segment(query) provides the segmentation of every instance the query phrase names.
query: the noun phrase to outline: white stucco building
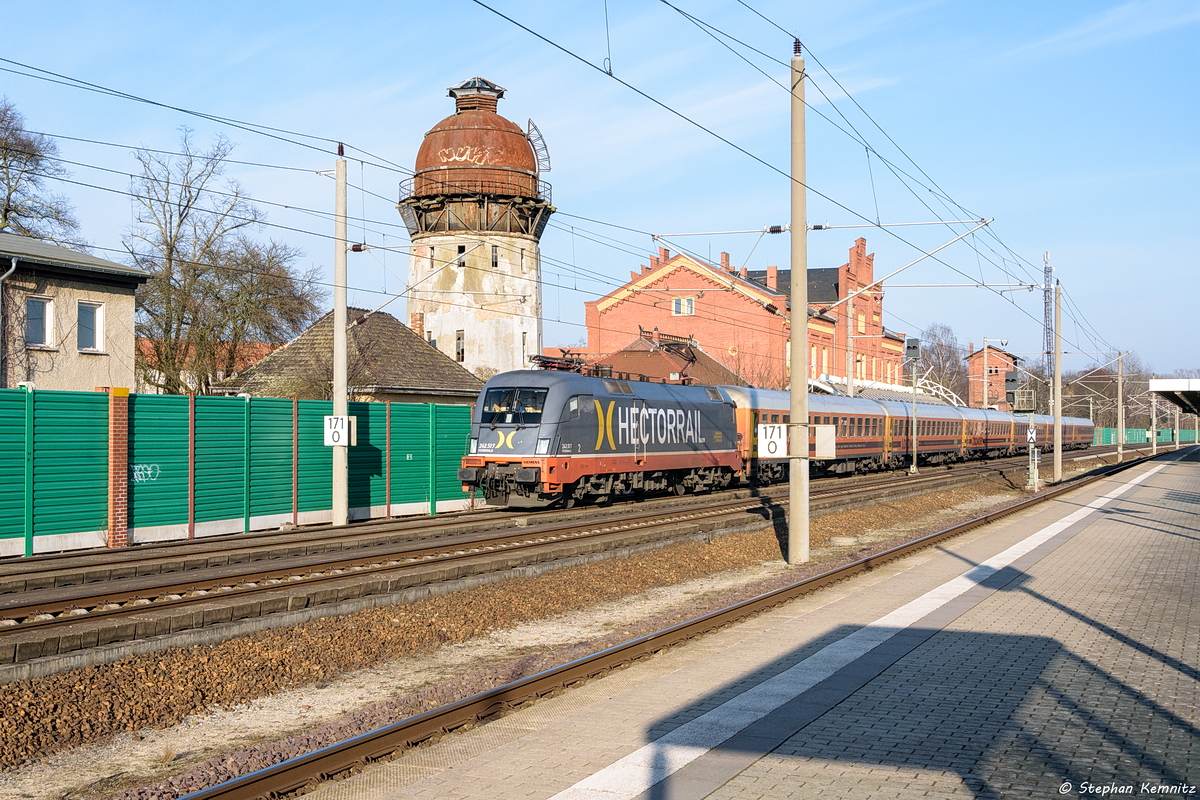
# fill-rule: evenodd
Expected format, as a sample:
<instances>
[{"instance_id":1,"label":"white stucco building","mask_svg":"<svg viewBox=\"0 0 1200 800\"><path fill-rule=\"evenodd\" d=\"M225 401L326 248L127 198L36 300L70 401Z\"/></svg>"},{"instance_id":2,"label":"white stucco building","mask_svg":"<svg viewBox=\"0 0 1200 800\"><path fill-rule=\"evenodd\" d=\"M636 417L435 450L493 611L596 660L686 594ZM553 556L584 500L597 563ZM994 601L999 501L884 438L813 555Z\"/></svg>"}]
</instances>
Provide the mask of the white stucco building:
<instances>
[{"instance_id":1,"label":"white stucco building","mask_svg":"<svg viewBox=\"0 0 1200 800\"><path fill-rule=\"evenodd\" d=\"M150 277L145 271L38 240L0 232L0 368L0 388L15 388L21 383L32 383L36 389L91 391L98 387L133 387L135 383L135 289Z\"/></svg>"}]
</instances>

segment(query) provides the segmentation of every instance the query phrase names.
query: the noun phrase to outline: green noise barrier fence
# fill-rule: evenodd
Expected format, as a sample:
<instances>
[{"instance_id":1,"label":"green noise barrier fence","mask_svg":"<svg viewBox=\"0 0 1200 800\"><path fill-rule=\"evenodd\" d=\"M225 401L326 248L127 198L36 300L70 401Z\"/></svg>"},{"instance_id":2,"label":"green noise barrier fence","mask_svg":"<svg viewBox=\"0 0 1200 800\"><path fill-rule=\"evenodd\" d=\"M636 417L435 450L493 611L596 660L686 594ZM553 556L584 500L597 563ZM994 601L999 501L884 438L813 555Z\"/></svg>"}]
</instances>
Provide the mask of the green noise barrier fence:
<instances>
[{"instance_id":1,"label":"green noise barrier fence","mask_svg":"<svg viewBox=\"0 0 1200 800\"><path fill-rule=\"evenodd\" d=\"M328 522L332 519L332 451L323 442L323 419L332 413L332 402L266 398L124 395L119 393L0 389L0 555L23 555L98 546L178 539ZM349 453L350 519L355 520L444 511L467 507L471 497L463 493L456 472L468 445L470 406L390 403L349 403L349 415L356 417L357 437Z\"/></svg>"},{"instance_id":2,"label":"green noise barrier fence","mask_svg":"<svg viewBox=\"0 0 1200 800\"><path fill-rule=\"evenodd\" d=\"M1176 432L1174 428L1159 428L1154 431L1144 428L1126 428L1124 443L1129 444L1145 444L1156 440L1158 444L1174 444ZM1093 445L1109 445L1116 444L1118 429L1114 428L1094 428ZM1180 428L1178 432L1180 444L1194 444L1197 440L1195 428Z\"/></svg>"}]
</instances>

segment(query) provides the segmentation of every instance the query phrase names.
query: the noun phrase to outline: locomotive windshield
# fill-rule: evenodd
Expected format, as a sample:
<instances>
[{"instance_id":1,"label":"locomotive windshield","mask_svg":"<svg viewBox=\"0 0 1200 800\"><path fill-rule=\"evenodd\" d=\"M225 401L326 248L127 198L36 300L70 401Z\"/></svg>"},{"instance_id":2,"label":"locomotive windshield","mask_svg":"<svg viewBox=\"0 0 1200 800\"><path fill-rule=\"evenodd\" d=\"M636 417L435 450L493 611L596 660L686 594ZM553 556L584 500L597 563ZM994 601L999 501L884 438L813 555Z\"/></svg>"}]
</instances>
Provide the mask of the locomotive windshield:
<instances>
[{"instance_id":1,"label":"locomotive windshield","mask_svg":"<svg viewBox=\"0 0 1200 800\"><path fill-rule=\"evenodd\" d=\"M548 389L544 388L524 388L511 387L491 389L486 393L483 405L481 423L486 424L535 424L540 423Z\"/></svg>"}]
</instances>

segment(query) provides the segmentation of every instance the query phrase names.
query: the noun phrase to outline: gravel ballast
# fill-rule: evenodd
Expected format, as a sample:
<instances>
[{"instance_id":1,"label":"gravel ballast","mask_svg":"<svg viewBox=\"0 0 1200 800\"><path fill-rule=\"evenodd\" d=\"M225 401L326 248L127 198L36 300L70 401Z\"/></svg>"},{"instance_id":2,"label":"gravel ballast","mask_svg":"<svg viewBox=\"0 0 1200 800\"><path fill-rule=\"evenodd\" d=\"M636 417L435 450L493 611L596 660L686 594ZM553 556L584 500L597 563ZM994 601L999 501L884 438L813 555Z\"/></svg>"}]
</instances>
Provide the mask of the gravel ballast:
<instances>
[{"instance_id":1,"label":"gravel ballast","mask_svg":"<svg viewBox=\"0 0 1200 800\"><path fill-rule=\"evenodd\" d=\"M474 694L793 581L851 557L942 528L1011 501L1013 494L1000 486L981 485L829 515L813 521L811 535L818 563L791 569L780 562L780 544L772 530L714 537L711 543L690 541L627 557L555 570L534 578L521 579L259 633L217 645L178 648L0 687L0 797L78 797L175 798L213 782ZM195 726L204 718L240 711L257 699L310 690L383 665L428 657L469 643L481 654L479 663L459 664L445 679L428 686L410 685L398 696L366 696L358 709L305 730L305 719L292 718L264 742L233 747L233 752L186 750L169 743L166 728ZM645 603L640 619L579 624L576 640L514 642L504 658L492 644L498 634L538 620L572 614L680 584L691 586L685 594ZM69 764L75 748L119 747L121 742L142 753L116 773L101 764L98 774ZM858 545L827 547L831 536L855 536ZM160 742L157 753L146 753L145 740Z\"/></svg>"}]
</instances>

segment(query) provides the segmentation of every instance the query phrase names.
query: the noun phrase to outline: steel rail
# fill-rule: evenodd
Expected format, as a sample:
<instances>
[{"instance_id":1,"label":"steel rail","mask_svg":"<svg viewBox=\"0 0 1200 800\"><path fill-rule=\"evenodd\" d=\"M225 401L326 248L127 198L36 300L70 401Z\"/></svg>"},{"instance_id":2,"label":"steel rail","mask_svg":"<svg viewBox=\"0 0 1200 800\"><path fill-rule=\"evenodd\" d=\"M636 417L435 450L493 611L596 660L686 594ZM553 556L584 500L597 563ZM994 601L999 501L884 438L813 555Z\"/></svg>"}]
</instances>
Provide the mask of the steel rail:
<instances>
[{"instance_id":1,"label":"steel rail","mask_svg":"<svg viewBox=\"0 0 1200 800\"><path fill-rule=\"evenodd\" d=\"M484 538L467 539L375 553L364 553L203 578L196 576L180 581L162 582L49 599L38 599L0 605L0 619L59 614L67 615L0 626L0 636L91 619L134 614L335 582L495 555L549 548L570 542L594 541L625 536L629 533L727 515L754 511L766 505L760 497L642 515L623 519L564 528L551 524ZM137 601L141 604L116 608L100 607ZM101 609L84 613L69 613L85 607ZM170 599L147 600L149 593ZM261 562L252 562L246 566L261 566Z\"/></svg>"},{"instance_id":2,"label":"steel rail","mask_svg":"<svg viewBox=\"0 0 1200 800\"><path fill-rule=\"evenodd\" d=\"M321 525L286 531L279 530L226 534L198 539L140 544L133 548L45 554L0 561L0 595L29 590L22 588L3 591L5 578L18 578L25 581L60 579L63 573L149 563L178 562L178 569L160 569L153 575L225 566L221 564L190 566L188 562L247 554L253 562L253 554L269 547L310 547L313 553L328 552L329 543L357 540L373 533L392 542L429 538L422 533L444 529L447 524L472 526L496 523L496 527L509 526L512 520L530 515L530 511L505 511L489 507L471 511L444 513L433 519L407 518L365 520L343 526ZM1025 457L972 463L954 467L954 471L988 469L1011 461L1025 463ZM582 509L577 508L569 511L556 509L536 513L540 516L579 515ZM895 478L870 478L856 482L854 486L886 483ZM651 504L678 502L678 497L647 498ZM1105 446L1090 450L1090 457L1102 457ZM824 478L817 481L845 482L849 476ZM61 588L74 583L56 583L39 588ZM732 491L749 491L743 487ZM758 491L764 495L770 488Z\"/></svg>"},{"instance_id":3,"label":"steel rail","mask_svg":"<svg viewBox=\"0 0 1200 800\"><path fill-rule=\"evenodd\" d=\"M432 545L392 547L389 542L368 552L338 550L336 556L307 555L289 559L271 559L273 566L263 569L263 559L223 565L211 569L231 568L235 571L211 576L191 575L183 580L155 581L158 576L172 577L180 573L170 572L118 579L118 587L94 592L0 604L0 637L90 620L137 615L145 612L216 602L321 585L461 561L540 548L548 549L570 542L622 537L634 530L684 524L692 521L765 510L768 521L787 507L787 500L777 488L760 495L717 502L695 501L664 511L647 512L584 525L562 527L554 521L500 534L475 537L468 534L442 539ZM872 481L813 492L813 501L845 499L897 488L961 483L967 477L961 469L887 481ZM968 468L966 472L1005 473L995 464Z\"/></svg>"},{"instance_id":4,"label":"steel rail","mask_svg":"<svg viewBox=\"0 0 1200 800\"><path fill-rule=\"evenodd\" d=\"M1096 473L974 519L897 546L712 613L633 640L429 712L397 722L186 796L183 800L255 800L279 797L486 719L666 649L875 568L1142 463L1144 458L1100 469Z\"/></svg>"}]
</instances>

